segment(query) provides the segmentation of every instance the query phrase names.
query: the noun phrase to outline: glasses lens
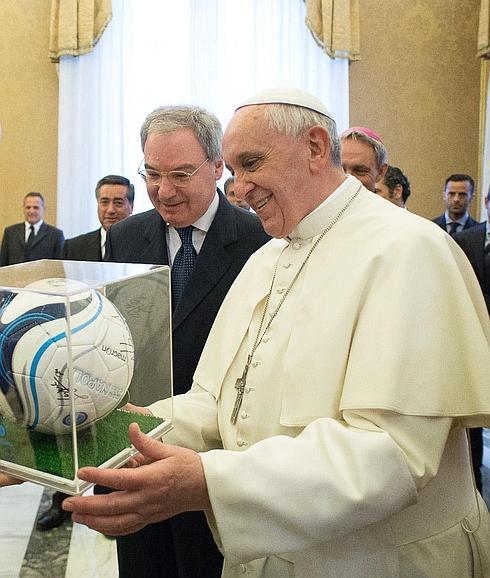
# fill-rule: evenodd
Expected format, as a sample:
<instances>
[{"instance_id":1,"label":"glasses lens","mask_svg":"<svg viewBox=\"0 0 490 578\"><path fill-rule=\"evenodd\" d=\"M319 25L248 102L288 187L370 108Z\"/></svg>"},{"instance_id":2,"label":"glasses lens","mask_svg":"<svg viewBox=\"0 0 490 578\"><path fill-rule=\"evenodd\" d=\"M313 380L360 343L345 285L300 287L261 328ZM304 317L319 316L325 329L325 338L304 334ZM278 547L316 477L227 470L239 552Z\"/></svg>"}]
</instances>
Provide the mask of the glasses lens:
<instances>
[{"instance_id":1,"label":"glasses lens","mask_svg":"<svg viewBox=\"0 0 490 578\"><path fill-rule=\"evenodd\" d=\"M171 183L177 186L185 184L189 181L190 175L190 174L184 171L170 171L167 175L168 178Z\"/></svg>"},{"instance_id":2,"label":"glasses lens","mask_svg":"<svg viewBox=\"0 0 490 578\"><path fill-rule=\"evenodd\" d=\"M157 172L143 170L142 173L144 179L147 183L152 184L158 183L160 179L160 174Z\"/></svg>"}]
</instances>

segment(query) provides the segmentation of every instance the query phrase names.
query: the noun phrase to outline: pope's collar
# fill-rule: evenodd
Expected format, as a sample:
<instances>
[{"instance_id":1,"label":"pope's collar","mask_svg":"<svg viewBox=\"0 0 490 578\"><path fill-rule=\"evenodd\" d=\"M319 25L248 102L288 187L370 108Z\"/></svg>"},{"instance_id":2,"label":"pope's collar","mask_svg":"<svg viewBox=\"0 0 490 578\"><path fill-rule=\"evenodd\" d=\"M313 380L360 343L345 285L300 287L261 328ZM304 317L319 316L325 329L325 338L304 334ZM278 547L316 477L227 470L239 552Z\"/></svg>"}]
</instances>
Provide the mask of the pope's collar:
<instances>
[{"instance_id":1,"label":"pope's collar","mask_svg":"<svg viewBox=\"0 0 490 578\"><path fill-rule=\"evenodd\" d=\"M356 184L359 185L359 181L351 175L347 175L347 177L342 184L317 207L310 213L300 221L290 234L286 237L286 241L290 242L294 239L306 239L314 237L320 234L328 224L330 215L337 209L337 203L333 202L338 198L345 195L348 191L353 189Z\"/></svg>"}]
</instances>

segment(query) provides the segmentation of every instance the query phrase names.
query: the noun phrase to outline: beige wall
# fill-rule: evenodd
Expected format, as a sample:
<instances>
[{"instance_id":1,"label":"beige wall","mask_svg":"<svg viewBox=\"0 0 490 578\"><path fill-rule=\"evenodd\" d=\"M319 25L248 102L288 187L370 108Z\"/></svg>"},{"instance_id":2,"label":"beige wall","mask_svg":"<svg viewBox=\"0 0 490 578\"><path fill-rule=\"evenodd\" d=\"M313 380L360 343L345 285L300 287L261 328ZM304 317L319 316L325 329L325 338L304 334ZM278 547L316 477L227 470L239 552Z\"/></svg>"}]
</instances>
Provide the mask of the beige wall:
<instances>
[{"instance_id":1,"label":"beige wall","mask_svg":"<svg viewBox=\"0 0 490 578\"><path fill-rule=\"evenodd\" d=\"M453 172L466 172L477 177L480 64L475 57L476 36L479 0L456 2L452 0L361 0L362 60L350 65L351 123L369 126L381 134L389 150L391 162L401 167L410 179L413 191L409 206L412 211L431 218L442 211L441 189L445 177ZM0 0L0 84L2 91L0 102L0 121L5 131L0 147L0 191L2 203L0 214L0 233L6 225L22 220L21 198L28 190L37 190L46 195L48 208L45 220L55 224L58 96L56 68L48 59L49 0ZM478 203L474 202L474 213Z\"/></svg>"},{"instance_id":2,"label":"beige wall","mask_svg":"<svg viewBox=\"0 0 490 578\"><path fill-rule=\"evenodd\" d=\"M48 56L49 16L50 0L0 0L0 123L3 128L3 138L0 144L0 193L1 197L0 234L6 226L23 220L22 199L26 192L39 191L45 196L47 204L46 221L55 224L56 212L57 117L58 113L58 85L55 65L50 62Z\"/></svg>"},{"instance_id":3,"label":"beige wall","mask_svg":"<svg viewBox=\"0 0 490 578\"><path fill-rule=\"evenodd\" d=\"M390 163L399 166L409 178L412 186L412 196L409 202L409 209L428 218L443 212L441 193L446 176L458 172L470 174L476 181L478 168L478 140L480 84L480 62L475 58L476 50L477 26L480 0L466 0L459 2L452 0L361 0L361 61L350 64L350 103L351 125L365 125L379 132L388 149ZM478 212L478 200L474 198L472 213Z\"/></svg>"}]
</instances>

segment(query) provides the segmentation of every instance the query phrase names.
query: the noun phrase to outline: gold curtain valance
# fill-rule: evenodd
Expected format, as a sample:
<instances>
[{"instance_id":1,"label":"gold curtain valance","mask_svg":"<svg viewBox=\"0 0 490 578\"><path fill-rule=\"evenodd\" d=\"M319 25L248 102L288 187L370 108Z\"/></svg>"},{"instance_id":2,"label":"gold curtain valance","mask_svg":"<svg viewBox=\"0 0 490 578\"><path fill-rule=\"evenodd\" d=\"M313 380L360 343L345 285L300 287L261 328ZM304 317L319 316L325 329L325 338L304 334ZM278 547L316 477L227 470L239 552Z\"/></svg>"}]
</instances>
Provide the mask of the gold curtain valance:
<instances>
[{"instance_id":1,"label":"gold curtain valance","mask_svg":"<svg viewBox=\"0 0 490 578\"><path fill-rule=\"evenodd\" d=\"M66 55L78 56L92 51L104 31L112 16L112 0L51 0L49 57L54 62L59 62L60 57Z\"/></svg>"},{"instance_id":2,"label":"gold curtain valance","mask_svg":"<svg viewBox=\"0 0 490 578\"><path fill-rule=\"evenodd\" d=\"M358 60L360 56L359 0L306 0L306 23L317 43L332 58L347 58L351 60Z\"/></svg>"},{"instance_id":3,"label":"gold curtain valance","mask_svg":"<svg viewBox=\"0 0 490 578\"><path fill-rule=\"evenodd\" d=\"M490 0L481 0L478 34L478 49L477 56L486 59L490 59Z\"/></svg>"}]
</instances>

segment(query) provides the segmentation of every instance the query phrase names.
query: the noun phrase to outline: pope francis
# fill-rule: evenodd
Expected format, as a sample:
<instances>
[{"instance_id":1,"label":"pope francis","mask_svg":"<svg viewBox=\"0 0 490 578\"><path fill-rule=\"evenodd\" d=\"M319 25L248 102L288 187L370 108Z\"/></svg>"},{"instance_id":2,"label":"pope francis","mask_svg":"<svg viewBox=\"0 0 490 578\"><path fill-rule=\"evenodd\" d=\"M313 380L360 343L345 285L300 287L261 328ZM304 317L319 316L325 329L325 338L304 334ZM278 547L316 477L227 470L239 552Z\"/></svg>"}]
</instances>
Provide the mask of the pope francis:
<instances>
[{"instance_id":1,"label":"pope francis","mask_svg":"<svg viewBox=\"0 0 490 578\"><path fill-rule=\"evenodd\" d=\"M205 510L216 540L225 557L223 576L324 578L453 577L490 576L490 528L488 512L473 484L465 427L490 426L489 347L488 314L472 268L459 247L438 226L397 207L366 190L356 178L343 173L335 123L325 106L309 94L293 89L273 89L253 97L238 108L224 135L223 158L234 174L236 195L252 207L273 239L252 256L231 289L219 313L195 373L192 391L174 399L174 428L163 444L145 437L133 423L129 435L140 453L128 468L112 471L83 468L79 478L121 490L108 495L69 498L63 503L74 519L107 534L124 534L187 510ZM169 401L163 401L138 410L166 416Z\"/></svg>"}]
</instances>

